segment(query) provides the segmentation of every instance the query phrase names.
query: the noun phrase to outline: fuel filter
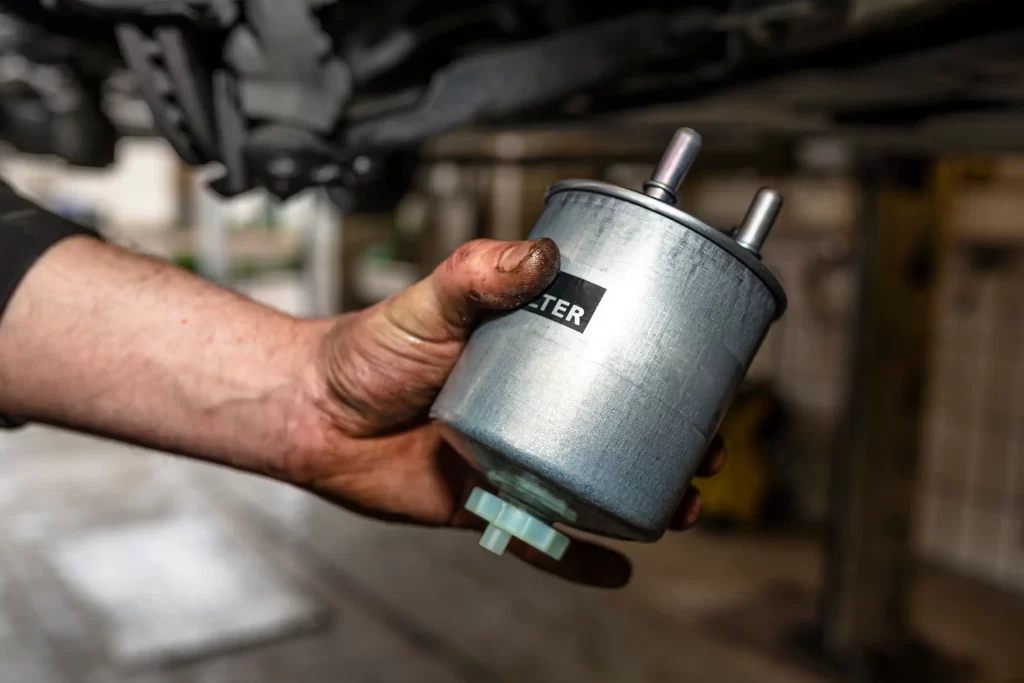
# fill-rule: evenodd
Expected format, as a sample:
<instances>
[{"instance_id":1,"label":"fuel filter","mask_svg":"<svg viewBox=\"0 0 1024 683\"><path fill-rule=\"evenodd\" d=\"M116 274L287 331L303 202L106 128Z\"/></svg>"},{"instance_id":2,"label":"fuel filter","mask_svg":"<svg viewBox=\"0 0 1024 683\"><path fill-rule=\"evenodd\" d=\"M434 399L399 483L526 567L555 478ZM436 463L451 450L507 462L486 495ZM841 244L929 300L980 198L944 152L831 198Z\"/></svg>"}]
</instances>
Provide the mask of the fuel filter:
<instances>
[{"instance_id":1,"label":"fuel filter","mask_svg":"<svg viewBox=\"0 0 1024 683\"><path fill-rule=\"evenodd\" d=\"M496 494L477 487L465 507L489 522L480 544L501 555L513 536L560 560L571 540L552 525L557 523L610 537L653 543L662 536L767 331L787 306L781 284L760 260L760 250L782 206L782 197L772 189L759 189L740 226L730 234L715 229L675 207L677 191L699 152L702 137L690 128L679 129L642 192L591 180L565 180L548 188L544 210L529 239L551 238L561 250L561 270L545 292L522 308L490 318L476 329L430 411L454 447L485 475Z\"/></svg>"}]
</instances>

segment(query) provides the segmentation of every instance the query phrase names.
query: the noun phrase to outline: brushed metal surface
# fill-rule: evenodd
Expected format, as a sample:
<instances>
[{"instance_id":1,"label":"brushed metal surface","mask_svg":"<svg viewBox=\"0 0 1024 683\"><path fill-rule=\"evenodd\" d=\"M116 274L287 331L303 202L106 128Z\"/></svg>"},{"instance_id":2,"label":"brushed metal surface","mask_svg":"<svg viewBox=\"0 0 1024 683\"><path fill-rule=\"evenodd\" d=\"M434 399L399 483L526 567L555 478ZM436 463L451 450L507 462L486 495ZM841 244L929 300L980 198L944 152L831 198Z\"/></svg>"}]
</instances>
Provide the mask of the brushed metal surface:
<instances>
[{"instance_id":1,"label":"brushed metal surface","mask_svg":"<svg viewBox=\"0 0 1024 683\"><path fill-rule=\"evenodd\" d=\"M709 226L696 218L672 206L643 194L604 182L591 180L564 180L553 184L548 190L545 196L546 202L557 193L571 191L583 191L606 195L634 204L666 217L699 234L731 254L755 273L771 290L777 301L776 318L781 317L788 304L787 297L781 285L769 268L762 263L759 257L740 245L736 240L725 233Z\"/></svg>"},{"instance_id":2,"label":"brushed metal surface","mask_svg":"<svg viewBox=\"0 0 1024 683\"><path fill-rule=\"evenodd\" d=\"M785 305L784 293L769 271L745 249L692 217L643 195L596 183L556 185L530 238L552 237L562 252L562 270L607 289L583 334L523 309L491 318L477 329L431 410L461 453L475 463L500 491L546 519L611 536L652 541L661 536L725 411L774 318ZM656 212L607 188L665 207Z\"/></svg>"}]
</instances>

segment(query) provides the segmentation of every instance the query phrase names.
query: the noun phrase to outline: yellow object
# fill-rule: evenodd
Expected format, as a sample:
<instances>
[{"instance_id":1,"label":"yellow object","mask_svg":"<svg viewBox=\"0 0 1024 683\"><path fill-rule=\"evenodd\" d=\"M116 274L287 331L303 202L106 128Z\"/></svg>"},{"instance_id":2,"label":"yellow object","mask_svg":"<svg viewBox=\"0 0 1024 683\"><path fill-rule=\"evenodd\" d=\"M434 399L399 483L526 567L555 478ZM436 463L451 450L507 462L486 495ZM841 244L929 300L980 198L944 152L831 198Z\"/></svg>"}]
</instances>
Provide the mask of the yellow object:
<instances>
[{"instance_id":1,"label":"yellow object","mask_svg":"<svg viewBox=\"0 0 1024 683\"><path fill-rule=\"evenodd\" d=\"M746 527L755 525L760 519L771 484L771 477L763 450L762 437L763 427L773 411L773 400L771 395L765 392L756 391L743 398L738 398L726 415L720 428L720 433L725 442L728 457L724 468L719 474L711 478L695 480L694 484L701 493L702 505L702 514L706 519L727 520Z\"/></svg>"}]
</instances>

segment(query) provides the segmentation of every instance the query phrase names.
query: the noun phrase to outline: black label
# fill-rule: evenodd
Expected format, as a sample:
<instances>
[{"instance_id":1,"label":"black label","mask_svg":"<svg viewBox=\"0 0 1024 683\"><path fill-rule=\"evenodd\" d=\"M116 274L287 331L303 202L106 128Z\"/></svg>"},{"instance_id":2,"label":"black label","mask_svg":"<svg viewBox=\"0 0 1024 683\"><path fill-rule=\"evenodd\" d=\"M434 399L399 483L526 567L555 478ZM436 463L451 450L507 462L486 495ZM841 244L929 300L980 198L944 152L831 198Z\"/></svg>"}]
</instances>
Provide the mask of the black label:
<instances>
[{"instance_id":1,"label":"black label","mask_svg":"<svg viewBox=\"0 0 1024 683\"><path fill-rule=\"evenodd\" d=\"M523 308L528 311L554 321L578 332L583 333L607 290L595 284L561 271L544 293Z\"/></svg>"}]
</instances>

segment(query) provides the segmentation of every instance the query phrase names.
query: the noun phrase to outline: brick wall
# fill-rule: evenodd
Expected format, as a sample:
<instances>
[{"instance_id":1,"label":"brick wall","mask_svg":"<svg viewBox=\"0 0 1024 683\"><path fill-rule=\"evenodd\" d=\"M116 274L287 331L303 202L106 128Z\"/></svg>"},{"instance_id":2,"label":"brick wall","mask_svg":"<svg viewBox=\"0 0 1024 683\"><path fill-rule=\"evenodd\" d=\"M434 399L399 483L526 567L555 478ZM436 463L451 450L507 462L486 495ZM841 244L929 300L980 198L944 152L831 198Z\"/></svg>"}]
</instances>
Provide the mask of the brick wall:
<instances>
[{"instance_id":1,"label":"brick wall","mask_svg":"<svg viewBox=\"0 0 1024 683\"><path fill-rule=\"evenodd\" d=\"M929 400L926 446L919 497L918 536L921 551L927 558L1002 585L1024 591L1024 249L1008 252L1009 261L983 266L968 251L957 253L948 265L940 293L939 342L932 358L932 389Z\"/></svg>"}]
</instances>

